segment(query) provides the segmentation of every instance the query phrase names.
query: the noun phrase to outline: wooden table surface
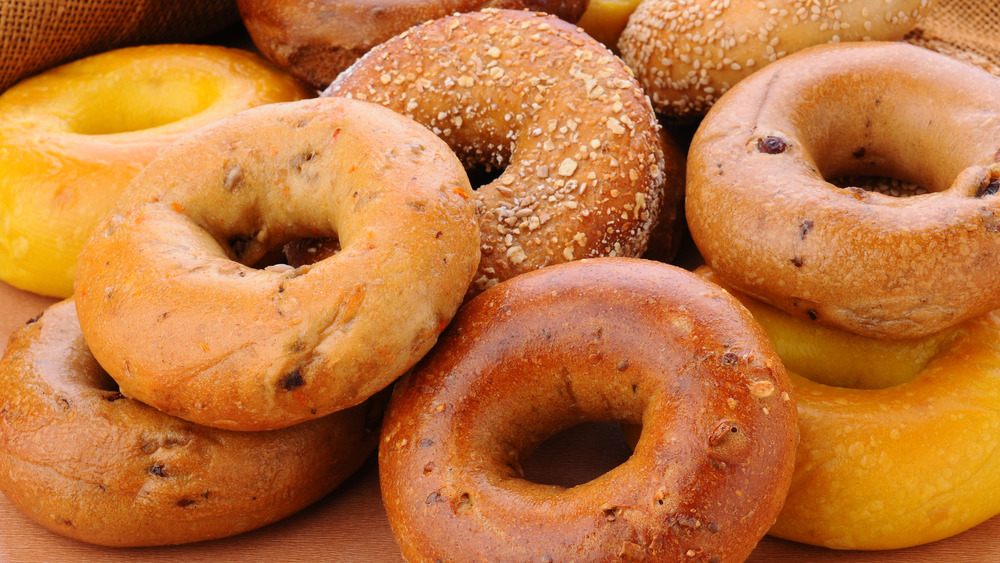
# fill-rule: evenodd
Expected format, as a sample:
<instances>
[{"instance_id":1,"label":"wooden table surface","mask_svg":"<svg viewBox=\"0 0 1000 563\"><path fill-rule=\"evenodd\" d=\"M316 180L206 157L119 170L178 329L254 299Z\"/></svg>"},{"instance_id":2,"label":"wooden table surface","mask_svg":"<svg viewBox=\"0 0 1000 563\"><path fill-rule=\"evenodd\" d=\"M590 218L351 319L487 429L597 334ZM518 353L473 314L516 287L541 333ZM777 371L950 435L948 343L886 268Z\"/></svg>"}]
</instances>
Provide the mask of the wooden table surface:
<instances>
[{"instance_id":1,"label":"wooden table surface","mask_svg":"<svg viewBox=\"0 0 1000 563\"><path fill-rule=\"evenodd\" d=\"M356 475L327 497L296 515L261 529L231 538L182 546L134 549L116 549L89 545L54 534L34 523L0 494L0 562L70 561L76 563L132 560L155 561L333 561L373 563L399 561L400 556L392 537L380 498L375 461L372 457ZM751 562L932 562L939 563L1000 561L1000 516L953 538L910 549L884 552L840 552L792 543L768 537L761 542L750 558ZM594 425L590 427L573 429L546 442L525 464L528 476L536 481L569 485L582 482L623 461L628 456L628 449L615 425ZM0 282L0 341L5 343L10 333L43 310L52 300L18 290Z\"/></svg>"}]
</instances>

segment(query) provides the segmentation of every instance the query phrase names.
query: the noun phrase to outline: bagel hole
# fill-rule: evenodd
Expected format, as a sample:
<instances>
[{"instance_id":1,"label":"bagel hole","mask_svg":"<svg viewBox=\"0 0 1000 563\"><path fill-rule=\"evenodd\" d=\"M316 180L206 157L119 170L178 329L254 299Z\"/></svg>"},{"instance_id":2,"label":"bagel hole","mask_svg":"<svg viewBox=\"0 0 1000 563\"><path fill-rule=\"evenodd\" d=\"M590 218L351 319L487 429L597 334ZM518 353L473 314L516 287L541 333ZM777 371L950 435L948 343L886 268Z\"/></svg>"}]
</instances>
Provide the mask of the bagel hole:
<instances>
[{"instance_id":1,"label":"bagel hole","mask_svg":"<svg viewBox=\"0 0 1000 563\"><path fill-rule=\"evenodd\" d=\"M274 266L288 265L283 247L279 246L268 250L261 256L247 265L256 269L263 269ZM238 261L245 262L246 258L237 244L231 245Z\"/></svg>"},{"instance_id":2,"label":"bagel hole","mask_svg":"<svg viewBox=\"0 0 1000 563\"><path fill-rule=\"evenodd\" d=\"M910 197L929 193L928 189L915 183L888 176L842 176L828 180L828 182L842 189L860 189L893 197Z\"/></svg>"},{"instance_id":3,"label":"bagel hole","mask_svg":"<svg viewBox=\"0 0 1000 563\"><path fill-rule=\"evenodd\" d=\"M169 124L206 111L218 98L220 94L214 78L209 75L198 75L182 69L165 69L153 76L145 76L137 69L124 69L112 83L104 84L80 96L80 105L68 125L71 132L84 135L103 135L141 131Z\"/></svg>"},{"instance_id":4,"label":"bagel hole","mask_svg":"<svg viewBox=\"0 0 1000 563\"><path fill-rule=\"evenodd\" d=\"M555 485L568 488L586 483L604 474L625 462L630 456L632 452L622 431L621 425L616 422L585 422L562 431L544 441L522 461L523 477L531 482L546 485Z\"/></svg>"},{"instance_id":5,"label":"bagel hole","mask_svg":"<svg viewBox=\"0 0 1000 563\"><path fill-rule=\"evenodd\" d=\"M262 269L286 266L292 268L298 268L305 265L309 265L336 254L340 251L339 239L333 237L326 238L307 238L297 239L270 249L261 256L246 265L258 269ZM229 242L238 261L244 262L245 257L241 247L241 239L235 239Z\"/></svg>"},{"instance_id":6,"label":"bagel hole","mask_svg":"<svg viewBox=\"0 0 1000 563\"><path fill-rule=\"evenodd\" d=\"M505 167L496 167L489 164L484 164L473 166L466 165L466 170L471 186L474 190L491 183L498 179L505 171Z\"/></svg>"},{"instance_id":7,"label":"bagel hole","mask_svg":"<svg viewBox=\"0 0 1000 563\"><path fill-rule=\"evenodd\" d=\"M341 251L339 240L335 237L327 237L325 238L305 238L292 241L284 245L282 252L288 264L296 268L305 265L314 263L337 254Z\"/></svg>"}]
</instances>

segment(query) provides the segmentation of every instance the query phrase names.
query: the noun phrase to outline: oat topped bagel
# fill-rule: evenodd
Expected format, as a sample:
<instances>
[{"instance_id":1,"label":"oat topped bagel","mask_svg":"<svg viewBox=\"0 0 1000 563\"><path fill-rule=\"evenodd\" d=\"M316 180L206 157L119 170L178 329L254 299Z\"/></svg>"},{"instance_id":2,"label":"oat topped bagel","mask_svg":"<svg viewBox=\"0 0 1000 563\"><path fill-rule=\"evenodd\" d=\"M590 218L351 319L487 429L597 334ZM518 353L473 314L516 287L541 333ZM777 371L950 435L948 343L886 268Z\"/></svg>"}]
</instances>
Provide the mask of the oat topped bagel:
<instances>
[{"instance_id":1,"label":"oat topped bagel","mask_svg":"<svg viewBox=\"0 0 1000 563\"><path fill-rule=\"evenodd\" d=\"M619 44L623 57L650 96L658 112L677 119L695 119L703 115L717 98L741 80L776 60L812 45L867 40L900 40L930 11L935 0L851 0L840 2L804 0L777 0L720 2L713 0L646 0L640 3L621 36Z\"/></svg>"},{"instance_id":2,"label":"oat topped bagel","mask_svg":"<svg viewBox=\"0 0 1000 563\"><path fill-rule=\"evenodd\" d=\"M482 262L470 293L478 292L507 278L551 264L596 256L640 256L647 248L653 228L666 240L675 226L683 184L683 155L661 130L647 98L620 59L576 27L554 17L524 11L486 10L443 18L413 28L374 49L336 79L323 95L355 98L385 105L424 124L448 143L471 170L501 171L500 176L475 190L475 197L482 236Z\"/></svg>"},{"instance_id":3,"label":"oat topped bagel","mask_svg":"<svg viewBox=\"0 0 1000 563\"><path fill-rule=\"evenodd\" d=\"M277 429L356 405L400 376L431 347L463 299L479 259L479 238L467 175L448 147L420 125L373 104L337 98L274 104L246 111L172 145L140 173L83 249L75 290L81 328L95 356L125 393L170 414L209 426L243 430ZM313 265L252 268L265 253L291 240L314 236L338 237L342 251Z\"/></svg>"}]
</instances>

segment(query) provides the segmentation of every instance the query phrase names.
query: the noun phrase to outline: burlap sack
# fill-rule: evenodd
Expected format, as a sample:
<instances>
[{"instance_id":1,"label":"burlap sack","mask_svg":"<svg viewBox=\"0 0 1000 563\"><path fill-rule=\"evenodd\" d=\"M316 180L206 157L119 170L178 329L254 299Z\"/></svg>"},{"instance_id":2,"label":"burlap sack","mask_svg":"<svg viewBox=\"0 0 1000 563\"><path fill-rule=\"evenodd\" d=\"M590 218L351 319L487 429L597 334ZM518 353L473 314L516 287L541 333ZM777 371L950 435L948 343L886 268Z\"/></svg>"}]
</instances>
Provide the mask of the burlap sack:
<instances>
[{"instance_id":1,"label":"burlap sack","mask_svg":"<svg viewBox=\"0 0 1000 563\"><path fill-rule=\"evenodd\" d=\"M1000 77L1000 3L996 0L939 0L928 16L907 36L906 41L973 63Z\"/></svg>"},{"instance_id":2,"label":"burlap sack","mask_svg":"<svg viewBox=\"0 0 1000 563\"><path fill-rule=\"evenodd\" d=\"M192 41L222 29L239 20L235 0L0 0L0 92L21 79L61 63L119 47L141 44Z\"/></svg>"}]
</instances>

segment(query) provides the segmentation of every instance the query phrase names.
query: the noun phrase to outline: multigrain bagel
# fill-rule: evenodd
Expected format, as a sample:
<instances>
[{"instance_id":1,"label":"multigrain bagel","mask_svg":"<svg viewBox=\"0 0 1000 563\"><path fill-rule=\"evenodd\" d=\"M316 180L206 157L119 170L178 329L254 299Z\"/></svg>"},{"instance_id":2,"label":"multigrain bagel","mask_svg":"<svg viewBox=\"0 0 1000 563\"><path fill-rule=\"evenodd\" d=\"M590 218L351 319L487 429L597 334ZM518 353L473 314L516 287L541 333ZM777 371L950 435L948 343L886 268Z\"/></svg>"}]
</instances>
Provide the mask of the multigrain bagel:
<instances>
[{"instance_id":1,"label":"multigrain bagel","mask_svg":"<svg viewBox=\"0 0 1000 563\"><path fill-rule=\"evenodd\" d=\"M724 286L746 306L767 333L787 367L797 403L801 439L797 449L795 474L781 513L769 534L786 539L836 549L899 549L951 537L1000 513L1000 445L995 431L1000 425L1000 313L991 312L922 338L902 340L873 339L809 323ZM707 267L696 272L709 281L720 282Z\"/></svg>"},{"instance_id":2,"label":"multigrain bagel","mask_svg":"<svg viewBox=\"0 0 1000 563\"><path fill-rule=\"evenodd\" d=\"M237 0L242 19L255 44L265 56L303 81L319 89L325 88L339 74L370 49L415 25L459 12L468 12L484 8L529 9L554 14L571 22L577 22L587 5L587 0L323 0L316 2L302 2L298 0Z\"/></svg>"},{"instance_id":3,"label":"multigrain bagel","mask_svg":"<svg viewBox=\"0 0 1000 563\"><path fill-rule=\"evenodd\" d=\"M50 530L81 541L112 546L141 546L185 543L230 536L268 524L297 511L326 495L357 469L376 447L382 398L291 428L270 432L235 432L202 427L170 416L122 395L88 350L79 327L72 300L58 302L12 336L0 367L0 490L20 511Z\"/></svg>"},{"instance_id":4,"label":"multigrain bagel","mask_svg":"<svg viewBox=\"0 0 1000 563\"><path fill-rule=\"evenodd\" d=\"M867 336L903 338L925 335L1000 307L996 276L1000 268L1000 112L1000 80L979 69L927 50L901 43L858 43L815 47L783 59L742 81L715 105L696 132L689 152L686 212L691 235L706 261L727 284L793 314ZM849 175L894 177L925 187L930 193L908 197L893 197L857 188L838 188L827 181Z\"/></svg>"},{"instance_id":5,"label":"multigrain bagel","mask_svg":"<svg viewBox=\"0 0 1000 563\"><path fill-rule=\"evenodd\" d=\"M167 145L204 126L248 108L307 97L308 93L299 83L257 55L238 49L196 45L159 45L117 49L63 65L16 84L0 96L0 217L0 280L35 293L63 298L71 296L78 254L91 232L112 207L131 179Z\"/></svg>"},{"instance_id":6,"label":"multigrain bagel","mask_svg":"<svg viewBox=\"0 0 1000 563\"><path fill-rule=\"evenodd\" d=\"M852 0L844 2L815 2L808 0L779 0L720 2L713 0L644 0L635 10L618 41L622 56L650 96L657 111L672 118L695 119L703 115L719 96L741 80L777 59L812 45L865 40L900 40L929 12L935 0Z\"/></svg>"},{"instance_id":7,"label":"multigrain bagel","mask_svg":"<svg viewBox=\"0 0 1000 563\"><path fill-rule=\"evenodd\" d=\"M732 297L689 272L662 263L624 258L603 258L561 264L518 276L484 292L463 307L434 351L396 385L387 411L379 451L380 483L389 521L404 558L411 561L577 561L665 560L743 561L771 525L784 500L797 438L794 407L783 368L760 329ZM634 454L620 466L591 481L568 489L529 482L519 471L520 462L547 437L584 421L617 421L645 424Z\"/></svg>"},{"instance_id":8,"label":"multigrain bagel","mask_svg":"<svg viewBox=\"0 0 1000 563\"><path fill-rule=\"evenodd\" d=\"M479 259L479 238L467 175L448 147L420 125L377 105L337 98L273 104L248 110L172 145L139 174L81 252L75 295L81 326L95 357L119 384L123 394L198 424L240 430L274 430L360 403L410 368L433 344L462 301ZM251 267L269 251L295 238L336 235L343 250L326 260L297 268L281 265L260 269Z\"/></svg>"},{"instance_id":9,"label":"multigrain bagel","mask_svg":"<svg viewBox=\"0 0 1000 563\"><path fill-rule=\"evenodd\" d=\"M444 18L416 27L374 49L334 81L323 96L351 97L385 105L429 127L453 148L469 169L501 170L500 176L475 190L477 214L482 234L482 259L470 296L515 275L551 264L598 256L640 256L646 250L655 225L659 247L676 246L675 230L683 186L683 155L662 131L644 93L618 58L576 27L551 16L521 11L487 10Z\"/></svg>"}]
</instances>

